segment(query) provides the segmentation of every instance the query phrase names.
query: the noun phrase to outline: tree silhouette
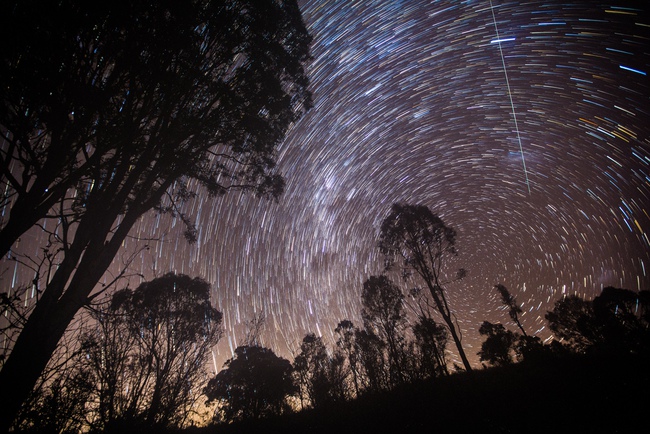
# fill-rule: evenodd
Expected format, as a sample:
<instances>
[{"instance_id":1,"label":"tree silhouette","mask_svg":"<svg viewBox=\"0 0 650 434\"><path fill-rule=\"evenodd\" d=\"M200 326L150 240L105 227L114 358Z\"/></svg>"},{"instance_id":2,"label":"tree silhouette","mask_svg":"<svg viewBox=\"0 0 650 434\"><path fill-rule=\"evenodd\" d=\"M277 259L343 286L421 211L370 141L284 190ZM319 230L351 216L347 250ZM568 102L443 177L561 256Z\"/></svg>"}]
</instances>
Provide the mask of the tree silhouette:
<instances>
[{"instance_id":1,"label":"tree silhouette","mask_svg":"<svg viewBox=\"0 0 650 434\"><path fill-rule=\"evenodd\" d=\"M389 381L392 387L403 383L407 380L406 357L405 348L406 344L404 334L406 323L406 315L404 309L404 297L400 289L389 279L385 276L371 276L363 283L362 298L362 318L364 322L364 326L368 333L376 336L382 343L382 347L386 349L386 363Z\"/></svg>"},{"instance_id":2,"label":"tree silhouette","mask_svg":"<svg viewBox=\"0 0 650 434\"><path fill-rule=\"evenodd\" d=\"M511 295L505 286L501 284L497 284L495 287L501 296L502 304L508 308L508 313L511 319L518 327L521 331L524 336L528 336L523 327L519 319L519 315L522 311L521 307L517 303L515 297Z\"/></svg>"},{"instance_id":3,"label":"tree silhouette","mask_svg":"<svg viewBox=\"0 0 650 434\"><path fill-rule=\"evenodd\" d=\"M547 312L545 316L549 324L549 327L556 337L564 341L573 351L580 352L585 352L588 348L597 343L600 338L601 334L599 327L596 323L592 303L577 296L567 296L556 302L552 311Z\"/></svg>"},{"instance_id":4,"label":"tree silhouette","mask_svg":"<svg viewBox=\"0 0 650 434\"><path fill-rule=\"evenodd\" d=\"M303 339L300 352L295 358L293 365L300 389L301 399L306 396L312 407L318 407L346 399L345 382L345 377L342 370L342 357L330 357L321 338L309 333Z\"/></svg>"},{"instance_id":5,"label":"tree silhouette","mask_svg":"<svg viewBox=\"0 0 650 434\"><path fill-rule=\"evenodd\" d=\"M356 351L361 369L360 381L361 387L364 391L375 392L385 390L389 390L391 386L386 361L384 356L385 344L376 334L364 328L360 330L358 328L355 332Z\"/></svg>"},{"instance_id":6,"label":"tree silhouette","mask_svg":"<svg viewBox=\"0 0 650 434\"><path fill-rule=\"evenodd\" d=\"M334 331L338 334L338 337L336 343L337 352L344 361L347 361L347 370L351 376L351 380L354 391L354 396L358 398L360 390L360 372L358 348L356 341L356 328L350 320L341 320L338 324Z\"/></svg>"},{"instance_id":7,"label":"tree silhouette","mask_svg":"<svg viewBox=\"0 0 650 434\"><path fill-rule=\"evenodd\" d=\"M89 295L110 264L133 225L150 209L176 214L188 225L187 239L196 238L196 231L189 217L179 211L179 202L194 195L186 187L193 178L212 196L236 189L252 191L261 196L277 197L283 189L283 178L275 170L275 151L289 126L312 105L303 66L308 59L310 39L295 1L264 1L249 3L231 0L210 2L193 0L180 3L138 1L123 5L107 1L99 5L56 2L47 5L18 1L3 7L2 39L4 43L0 65L0 132L4 137L0 149L0 167L5 206L10 206L9 220L3 223L0 250L6 252L21 233L33 226L38 219L53 217L48 229L56 263L55 272L44 284L38 301L18 336L0 372L0 390L13 392L0 394L0 431L7 430L77 311L89 302Z\"/></svg>"},{"instance_id":8,"label":"tree silhouette","mask_svg":"<svg viewBox=\"0 0 650 434\"><path fill-rule=\"evenodd\" d=\"M57 377L47 382L46 387L39 387L34 390L27 405L23 406L19 419L21 423L17 428L18 432L51 433L76 433L83 432L87 428L86 411L86 406L91 398L92 387L89 373L76 366L65 370Z\"/></svg>"},{"instance_id":9,"label":"tree silhouette","mask_svg":"<svg viewBox=\"0 0 650 434\"><path fill-rule=\"evenodd\" d=\"M650 303L650 291L635 292L626 289L607 287L592 301L595 320L601 327L602 341L598 343L609 351L642 353L646 354L650 353L650 323L649 319Z\"/></svg>"},{"instance_id":10,"label":"tree silhouette","mask_svg":"<svg viewBox=\"0 0 650 434\"><path fill-rule=\"evenodd\" d=\"M432 378L449 374L448 373L446 355L446 347L448 340L449 334L445 326L436 323L432 318L425 316L419 316L417 321L413 326L413 333L415 337L415 346L417 349L417 355L419 359L417 365L417 371L422 378Z\"/></svg>"},{"instance_id":11,"label":"tree silhouette","mask_svg":"<svg viewBox=\"0 0 650 434\"><path fill-rule=\"evenodd\" d=\"M611 287L607 287L592 301L588 301L576 296L569 296L557 301L553 310L546 314L550 329L574 351L579 353L592 352L630 352L647 354L650 350L650 324L648 312L650 308L650 292L644 290L638 293L628 290Z\"/></svg>"},{"instance_id":12,"label":"tree silhouette","mask_svg":"<svg viewBox=\"0 0 650 434\"><path fill-rule=\"evenodd\" d=\"M513 363L512 357L515 344L517 341L517 335L511 331L506 329L502 324L493 324L485 320L479 329L479 334L488 338L481 344L481 349L478 353L481 361L485 361L494 366L503 366Z\"/></svg>"},{"instance_id":13,"label":"tree silhouette","mask_svg":"<svg viewBox=\"0 0 650 434\"><path fill-rule=\"evenodd\" d=\"M456 255L455 242L456 232L451 228L447 227L441 219L435 215L425 206L402 204L394 204L389 214L383 221L381 226L379 246L381 251L386 257L386 268L394 267L396 259L400 259L407 275L412 269L423 280L427 287L437 309L449 330L465 369L471 372L471 366L462 346L460 331L455 321L454 315L449 305L443 280L445 275L443 267L448 257ZM464 275L464 270L459 270L458 275Z\"/></svg>"},{"instance_id":14,"label":"tree silhouette","mask_svg":"<svg viewBox=\"0 0 650 434\"><path fill-rule=\"evenodd\" d=\"M487 361L492 364L496 365L510 363L510 360L504 363L506 347L508 347L508 354L507 358L510 359L510 349L514 350L514 352L518 361L533 360L541 358L551 350L544 345L539 337L528 335L520 321L519 316L522 311L521 307L517 304L516 299L503 284L497 284L495 287L501 298L502 303L508 310L508 314L510 318L521 331L522 335L499 329L500 324L494 325L486 321L481 328L486 332L481 334L487 335L487 340L483 343L481 352L477 353L482 357L480 361Z\"/></svg>"},{"instance_id":15,"label":"tree silhouette","mask_svg":"<svg viewBox=\"0 0 650 434\"><path fill-rule=\"evenodd\" d=\"M225 363L225 368L210 380L204 391L209 403L218 402L215 418L222 421L232 421L250 418L261 418L290 411L290 407L287 401L288 397L296 394L298 390L294 382L291 363L285 359L276 356L272 350L258 346L241 346L235 349L235 356Z\"/></svg>"},{"instance_id":16,"label":"tree silhouette","mask_svg":"<svg viewBox=\"0 0 650 434\"><path fill-rule=\"evenodd\" d=\"M211 349L221 337L221 313L210 305L210 285L202 279L170 273L142 284L135 290L125 289L114 293L109 304L93 313L94 322L82 338L83 348L79 363L92 380L92 395L88 405L90 425L94 430L115 429L120 426L163 427L180 427L185 423L207 381L206 364Z\"/></svg>"}]
</instances>

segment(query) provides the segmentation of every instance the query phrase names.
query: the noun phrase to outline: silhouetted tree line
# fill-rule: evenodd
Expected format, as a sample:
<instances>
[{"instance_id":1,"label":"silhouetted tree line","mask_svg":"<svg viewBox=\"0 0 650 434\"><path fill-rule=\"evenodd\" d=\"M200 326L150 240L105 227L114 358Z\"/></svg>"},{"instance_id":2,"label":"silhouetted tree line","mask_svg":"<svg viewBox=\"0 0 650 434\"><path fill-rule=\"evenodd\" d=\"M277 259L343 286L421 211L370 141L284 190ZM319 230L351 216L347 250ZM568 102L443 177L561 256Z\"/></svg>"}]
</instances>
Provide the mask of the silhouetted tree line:
<instances>
[{"instance_id":1,"label":"silhouetted tree line","mask_svg":"<svg viewBox=\"0 0 650 434\"><path fill-rule=\"evenodd\" d=\"M203 280L171 273L135 288L118 291L94 310L78 336L78 348L49 383L34 391L21 413L19 429L30 432L118 431L186 426L198 417L197 409L207 403L213 422L228 422L267 417L296 411L300 408L322 408L379 392L389 391L406 384L449 375L447 352L449 333L444 326L435 322L415 290L409 298L421 302L411 311L419 313L414 321L409 320L404 293L386 276L372 276L364 282L361 297L363 324L358 328L349 320L340 321L335 330L337 339L332 349L327 348L320 337L310 333L303 338L299 352L292 363L260 344L262 317L250 321L248 335L219 373L209 380L205 362L221 335L221 314L209 304L209 285ZM562 298L546 316L556 339L549 345L527 334L519 319L521 309L505 287L496 285L517 333L500 324L482 323L480 333L486 337L479 353L481 360L493 366L503 366L519 362L538 362L569 354L632 354L650 355L650 291L637 292L609 287L591 302L572 295Z\"/></svg>"},{"instance_id":2,"label":"silhouetted tree line","mask_svg":"<svg viewBox=\"0 0 650 434\"><path fill-rule=\"evenodd\" d=\"M263 320L261 316L251 319L246 337L219 373L209 380L205 367L208 354L221 336L221 314L209 304L209 284L201 280L171 273L135 288L118 291L91 311L89 321L79 328L73 353L51 369L56 373L41 383L22 407L17 429L38 432L114 431L129 428L181 427L196 421L200 405L205 403L213 422L230 422L283 414L306 408L321 408L391 390L407 384L450 375L448 343L461 344L458 329L456 341L450 328L456 328L455 317L446 297L444 260L455 253L455 233L426 207L396 204L382 224L380 246L387 258L387 270L393 269L395 250L402 249L402 277L420 279L429 291L416 286L406 293L386 275L370 276L363 284L361 295L361 324L357 326L347 319L338 322L334 346L328 349L319 335L306 334L292 363L260 344ZM480 360L492 366L503 366L518 362L538 362L569 353L634 353L647 355L650 348L650 291L635 292L608 287L591 302L571 295L559 300L545 317L556 338L546 345L539 337L529 335L520 320L521 308L505 286L495 285L515 331L485 321L478 330L486 338L479 352ZM463 277L463 273L455 273L452 280ZM388 234L393 247L388 249Z\"/></svg>"},{"instance_id":3,"label":"silhouetted tree line","mask_svg":"<svg viewBox=\"0 0 650 434\"><path fill-rule=\"evenodd\" d=\"M521 311L514 298L503 285L496 285L511 319L522 333L509 330L502 324L495 324L485 321L479 329L479 333L486 338L478 354L481 360L493 366L501 366L510 364L516 361L539 361L545 358L569 353L574 354L635 354L645 356L650 355L650 291L635 292L630 290L611 287L604 288L600 295L591 300L586 300L574 295L566 296L556 302L553 309L547 313L545 317L555 338L550 344L544 344L538 337L527 335L517 316Z\"/></svg>"}]
</instances>

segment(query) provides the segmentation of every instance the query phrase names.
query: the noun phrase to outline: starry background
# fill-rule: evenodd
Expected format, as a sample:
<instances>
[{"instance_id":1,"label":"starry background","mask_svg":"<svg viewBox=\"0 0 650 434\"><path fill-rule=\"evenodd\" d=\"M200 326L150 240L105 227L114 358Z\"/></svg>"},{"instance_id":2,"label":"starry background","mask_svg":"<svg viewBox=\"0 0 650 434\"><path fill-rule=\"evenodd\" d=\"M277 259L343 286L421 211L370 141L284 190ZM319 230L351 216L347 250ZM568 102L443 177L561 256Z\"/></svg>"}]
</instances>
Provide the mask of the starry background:
<instances>
[{"instance_id":1,"label":"starry background","mask_svg":"<svg viewBox=\"0 0 650 434\"><path fill-rule=\"evenodd\" d=\"M476 364L481 339L477 331L482 321L509 322L492 286L502 282L524 307L523 326L543 338L550 337L543 315L566 293L592 298L609 285L635 290L650 289L650 100L650 21L646 2L542 1L401 1L313 0L299 2L313 42L309 72L316 106L291 129L279 150L278 163L287 180L287 189L279 203L261 201L249 195L234 194L215 200L202 195L186 204L200 229L198 243L189 246L182 237L182 224L166 216L146 215L133 231L133 236L161 238L137 256L130 268L147 279L172 271L202 277L213 284L213 302L224 314L225 335L214 354L218 369L244 337L245 322L261 311L266 318L262 343L291 360L305 333L314 332L331 344L337 322L347 318L360 325L360 297L363 280L382 272L383 260L376 247L380 223L395 201L427 205L457 232L458 256L448 268L466 267L469 276L448 286L449 301L459 320L468 357ZM113 274L143 243L128 239L113 268ZM418 283L397 281L406 289ZM131 287L143 280L133 275Z\"/></svg>"}]
</instances>

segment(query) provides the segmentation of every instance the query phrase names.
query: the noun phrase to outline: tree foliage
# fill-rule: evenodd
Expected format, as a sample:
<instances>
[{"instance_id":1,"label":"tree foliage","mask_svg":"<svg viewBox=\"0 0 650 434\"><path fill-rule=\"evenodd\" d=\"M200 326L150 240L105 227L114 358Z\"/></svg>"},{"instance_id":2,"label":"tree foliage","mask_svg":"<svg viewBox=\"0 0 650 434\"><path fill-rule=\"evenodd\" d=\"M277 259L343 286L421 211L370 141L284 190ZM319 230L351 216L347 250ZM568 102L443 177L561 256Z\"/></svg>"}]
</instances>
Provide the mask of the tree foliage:
<instances>
[{"instance_id":1,"label":"tree foliage","mask_svg":"<svg viewBox=\"0 0 650 434\"><path fill-rule=\"evenodd\" d=\"M359 355L358 346L356 340L356 334L357 330L353 323L349 320L341 320L335 329L338 336L336 342L336 354L342 359L343 367L343 373L351 382L355 397L359 395L361 388L361 375L359 361Z\"/></svg>"},{"instance_id":2,"label":"tree foliage","mask_svg":"<svg viewBox=\"0 0 650 434\"><path fill-rule=\"evenodd\" d=\"M486 340L482 344L479 352L480 360L495 366L503 366L512 363L515 359L519 362L526 361L540 361L553 350L549 347L545 347L540 338L536 336L531 336L527 334L520 320L519 315L522 311L515 298L504 285L498 283L495 287L500 296L502 304L506 307L510 318L519 329L521 334L508 330L501 324L493 324L485 320L479 329L481 335L486 336Z\"/></svg>"},{"instance_id":3,"label":"tree foliage","mask_svg":"<svg viewBox=\"0 0 650 434\"><path fill-rule=\"evenodd\" d=\"M630 352L647 354L650 350L650 291L644 291L638 292L606 286L600 294L591 301L575 296L569 296L557 301L553 310L546 314L549 326L556 336L574 351L579 353L592 352Z\"/></svg>"},{"instance_id":4,"label":"tree foliage","mask_svg":"<svg viewBox=\"0 0 650 434\"><path fill-rule=\"evenodd\" d=\"M375 392L386 390L390 390L391 386L388 367L385 356L385 343L376 334L364 328L355 330L355 336L356 352L359 365L361 369L360 381L362 391Z\"/></svg>"},{"instance_id":5,"label":"tree foliage","mask_svg":"<svg viewBox=\"0 0 650 434\"><path fill-rule=\"evenodd\" d=\"M343 357L339 354L330 357L321 338L311 333L304 336L300 349L300 353L295 357L293 366L301 396L301 400L306 397L312 407L318 407L345 400L348 395L345 374L343 367Z\"/></svg>"},{"instance_id":6,"label":"tree foliage","mask_svg":"<svg viewBox=\"0 0 650 434\"><path fill-rule=\"evenodd\" d=\"M59 375L34 390L26 404L21 410L20 423L16 428L21 432L71 434L82 432L88 427L87 420L87 405L91 398L92 387L90 374L77 366L57 371Z\"/></svg>"},{"instance_id":7,"label":"tree foliage","mask_svg":"<svg viewBox=\"0 0 650 434\"><path fill-rule=\"evenodd\" d=\"M546 314L546 318L549 324L549 328L555 335L559 339L564 341L577 352L583 352L589 347L597 343L600 335L599 327L594 321L594 315L592 303L577 296L572 295L563 298L555 303L553 310Z\"/></svg>"},{"instance_id":8,"label":"tree foliage","mask_svg":"<svg viewBox=\"0 0 650 434\"><path fill-rule=\"evenodd\" d=\"M485 320L479 329L479 334L488 338L481 344L481 349L478 353L480 360L495 366L503 366L513 363L514 347L517 340L517 335L511 331L506 329L502 324L493 324Z\"/></svg>"},{"instance_id":9,"label":"tree foliage","mask_svg":"<svg viewBox=\"0 0 650 434\"><path fill-rule=\"evenodd\" d=\"M405 332L407 319L404 307L404 296L399 288L386 276L371 276L364 282L361 299L362 305L362 317L366 331L375 336L381 341L381 345L385 350L385 365L388 369L387 376L392 387L404 383L407 379L406 343Z\"/></svg>"},{"instance_id":10,"label":"tree foliage","mask_svg":"<svg viewBox=\"0 0 650 434\"><path fill-rule=\"evenodd\" d=\"M39 384L22 410L18 428L22 431L51 432L112 431L182 427L196 410L202 387L207 381L206 362L212 348L221 336L221 313L210 305L210 285L201 279L171 273L142 284L134 290L124 288L93 309L73 338L66 336L66 342L72 345L72 353L66 357L62 348L57 351L58 361L54 366L48 366L49 376L40 379Z\"/></svg>"},{"instance_id":11,"label":"tree foliage","mask_svg":"<svg viewBox=\"0 0 650 434\"><path fill-rule=\"evenodd\" d=\"M521 307L517 304L516 299L508 290L503 284L498 284L494 286L500 295L503 305L508 308L508 313L511 319L518 327L522 331L523 336L527 336L524 328L520 321L519 316L522 312Z\"/></svg>"},{"instance_id":12,"label":"tree foliage","mask_svg":"<svg viewBox=\"0 0 650 434\"><path fill-rule=\"evenodd\" d=\"M415 371L418 378L433 378L449 374L448 373L446 354L446 348L449 337L449 332L445 326L437 323L430 317L424 316L419 316L417 321L413 326L413 332L415 339L415 347L417 351L412 357L417 357Z\"/></svg>"},{"instance_id":13,"label":"tree foliage","mask_svg":"<svg viewBox=\"0 0 650 434\"><path fill-rule=\"evenodd\" d=\"M283 358L276 356L272 350L259 346L241 346L236 348L234 357L225 363L225 368L209 381L204 391L208 399L208 403L217 402L217 408L215 418L222 421L232 421L250 418L261 418L291 411L287 398L296 394L298 390L292 374L293 370L290 362Z\"/></svg>"},{"instance_id":14,"label":"tree foliage","mask_svg":"<svg viewBox=\"0 0 650 434\"><path fill-rule=\"evenodd\" d=\"M140 425L144 427L181 427L187 419L207 379L206 364L210 351L222 335L221 324L222 314L210 305L210 285L202 279L170 273L142 284L136 290L124 289L115 293L107 306L93 313L94 324L82 337L84 352L79 362L93 379L92 398L88 404L93 410L92 427L98 429L114 428L118 424Z\"/></svg>"},{"instance_id":15,"label":"tree foliage","mask_svg":"<svg viewBox=\"0 0 650 434\"><path fill-rule=\"evenodd\" d=\"M448 271L444 269L444 264L448 258L457 254L455 246L456 231L446 225L440 217L432 213L428 207L419 205L394 204L389 214L383 221L381 226L379 246L386 259L386 267L391 268L400 260L406 276L414 271L420 277L427 287L437 310L440 314L448 328L466 370L471 372L471 366L462 346L460 332L456 324L454 315L449 305L444 284ZM459 270L457 274L460 278L465 274L464 270Z\"/></svg>"},{"instance_id":16,"label":"tree foliage","mask_svg":"<svg viewBox=\"0 0 650 434\"><path fill-rule=\"evenodd\" d=\"M91 3L14 1L2 6L0 78L0 180L4 204L10 211L0 227L0 253L7 253L19 236L43 219L53 219L47 227L49 240L44 253L53 256L53 274L38 287L39 299L13 345L0 374L0 388L14 390L13 396L1 396L0 430L5 430L32 388L74 315L84 305L136 221L152 208L179 216L187 225L187 238L196 238L195 226L178 204L195 194L188 189L190 179L198 182L212 196L236 189L250 190L261 196L277 197L283 190L283 179L275 168L275 151L287 129L312 105L303 66L308 59L310 40L295 0L254 2L193 0L185 2L142 1L125 5L112 2Z\"/></svg>"}]
</instances>

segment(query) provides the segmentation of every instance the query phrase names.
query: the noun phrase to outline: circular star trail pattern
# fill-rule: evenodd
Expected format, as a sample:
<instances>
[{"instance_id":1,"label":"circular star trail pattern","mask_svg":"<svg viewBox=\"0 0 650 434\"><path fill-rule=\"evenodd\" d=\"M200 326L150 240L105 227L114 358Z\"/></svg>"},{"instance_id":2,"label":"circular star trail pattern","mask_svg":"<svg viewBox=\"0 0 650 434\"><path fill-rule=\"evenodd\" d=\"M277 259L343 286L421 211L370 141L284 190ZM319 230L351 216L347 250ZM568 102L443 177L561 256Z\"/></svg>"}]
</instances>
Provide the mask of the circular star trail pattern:
<instances>
[{"instance_id":1,"label":"circular star trail pattern","mask_svg":"<svg viewBox=\"0 0 650 434\"><path fill-rule=\"evenodd\" d=\"M198 243L186 245L180 222L150 214L135 229L133 235L163 237L131 265L148 279L171 270L205 278L213 284L213 301L224 314L225 337L218 347L217 369L244 337L245 322L261 311L267 318L262 343L291 359L305 333L315 332L331 343L338 321L348 318L359 325L361 283L371 275L382 273L383 261L376 247L380 223L395 201L426 205L456 231L459 255L449 268L466 267L469 276L447 287L451 306L457 315L468 354L476 364L481 339L477 332L482 320L509 323L493 286L502 282L523 306L523 323L529 333L549 337L544 316L556 300L569 293L592 298L608 285L636 290L649 289L650 256L650 88L650 24L646 3L555 2L473 1L312 1L301 2L304 19L314 40L309 71L316 106L292 128L279 151L278 162L287 180L287 190L278 204L236 194L212 201L204 194L187 204L187 211L196 219L200 230ZM125 244L124 257L138 248L132 240ZM405 289L418 283L398 281ZM503 61L499 50L495 22L498 28Z\"/></svg>"}]
</instances>

